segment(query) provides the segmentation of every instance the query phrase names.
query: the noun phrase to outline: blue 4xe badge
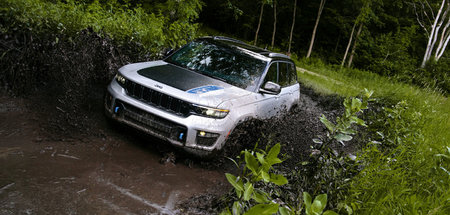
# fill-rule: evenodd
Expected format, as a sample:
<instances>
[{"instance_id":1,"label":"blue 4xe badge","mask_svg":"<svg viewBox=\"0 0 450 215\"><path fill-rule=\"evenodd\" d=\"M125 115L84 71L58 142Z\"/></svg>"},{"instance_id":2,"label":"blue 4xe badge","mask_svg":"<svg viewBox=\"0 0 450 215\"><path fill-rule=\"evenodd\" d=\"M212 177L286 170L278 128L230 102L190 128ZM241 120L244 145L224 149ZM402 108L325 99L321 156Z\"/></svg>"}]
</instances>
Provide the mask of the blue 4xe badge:
<instances>
[{"instance_id":1,"label":"blue 4xe badge","mask_svg":"<svg viewBox=\"0 0 450 215\"><path fill-rule=\"evenodd\" d=\"M210 86L204 86L191 89L187 91L187 93L196 94L200 94L212 91L219 90L223 89L223 87L208 85Z\"/></svg>"}]
</instances>

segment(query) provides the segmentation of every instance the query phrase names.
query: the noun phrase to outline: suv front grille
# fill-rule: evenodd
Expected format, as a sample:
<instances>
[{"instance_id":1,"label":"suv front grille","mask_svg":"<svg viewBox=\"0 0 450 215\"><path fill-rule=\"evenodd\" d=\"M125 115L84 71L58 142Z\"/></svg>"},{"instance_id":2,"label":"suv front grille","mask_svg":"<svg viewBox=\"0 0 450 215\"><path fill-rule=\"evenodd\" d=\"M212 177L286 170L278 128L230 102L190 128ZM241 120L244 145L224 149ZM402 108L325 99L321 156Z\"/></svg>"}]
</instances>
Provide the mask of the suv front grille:
<instances>
[{"instance_id":1,"label":"suv front grille","mask_svg":"<svg viewBox=\"0 0 450 215\"><path fill-rule=\"evenodd\" d=\"M187 128L184 126L179 124L160 117L150 113L128 104L119 100L116 100L115 107L120 107L116 114L120 115L127 121L144 128L165 138L171 139L180 142L185 143L186 139Z\"/></svg>"},{"instance_id":2,"label":"suv front grille","mask_svg":"<svg viewBox=\"0 0 450 215\"><path fill-rule=\"evenodd\" d=\"M124 87L128 96L132 97L141 101L145 103L168 112L185 117L189 116L190 112L190 103L184 101L143 86L127 79Z\"/></svg>"}]
</instances>

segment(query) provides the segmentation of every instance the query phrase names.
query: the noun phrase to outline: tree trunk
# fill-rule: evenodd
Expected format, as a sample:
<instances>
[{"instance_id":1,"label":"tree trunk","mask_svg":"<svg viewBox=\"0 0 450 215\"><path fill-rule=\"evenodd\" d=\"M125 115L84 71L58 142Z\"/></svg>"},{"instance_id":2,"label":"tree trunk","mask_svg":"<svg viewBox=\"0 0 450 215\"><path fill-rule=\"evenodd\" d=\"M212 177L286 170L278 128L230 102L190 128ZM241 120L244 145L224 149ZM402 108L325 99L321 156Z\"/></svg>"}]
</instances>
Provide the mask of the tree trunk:
<instances>
[{"instance_id":1,"label":"tree trunk","mask_svg":"<svg viewBox=\"0 0 450 215\"><path fill-rule=\"evenodd\" d=\"M355 40L353 44L351 55L350 54L349 61L347 67L349 68L351 66L353 58L355 53L358 40L360 34L363 26L363 23L361 22L357 33L355 39Z\"/></svg>"},{"instance_id":2,"label":"tree trunk","mask_svg":"<svg viewBox=\"0 0 450 215\"><path fill-rule=\"evenodd\" d=\"M442 31L438 46L435 53L435 58L437 62L443 54L445 50L450 39L450 32L449 28L450 24L450 15L448 14L450 10L450 0L447 4L447 8L442 18L442 19L441 23L445 21L446 18L447 20L447 22L445 26ZM447 17L447 16L449 16L448 20Z\"/></svg>"},{"instance_id":3,"label":"tree trunk","mask_svg":"<svg viewBox=\"0 0 450 215\"><path fill-rule=\"evenodd\" d=\"M440 17L446 0L443 0L441 4L441 6L437 14L433 24L431 28L431 32L429 36L427 45L426 49L421 66L421 68L424 68L427 61L429 61L432 52L434 47L433 47L436 40L437 36L440 26L438 26L438 21Z\"/></svg>"},{"instance_id":4,"label":"tree trunk","mask_svg":"<svg viewBox=\"0 0 450 215\"><path fill-rule=\"evenodd\" d=\"M273 32L272 36L271 49L273 49L274 45L275 36L276 32L277 16L277 12L276 7L277 5L276 0L273 0L274 12L274 21Z\"/></svg>"},{"instance_id":5,"label":"tree trunk","mask_svg":"<svg viewBox=\"0 0 450 215\"><path fill-rule=\"evenodd\" d=\"M288 52L288 55L290 55L292 40L293 32L295 23L296 11L297 0L295 0L294 4L293 19L292 19L293 21L292 22L290 34L289 41L288 50L287 54Z\"/></svg>"},{"instance_id":6,"label":"tree trunk","mask_svg":"<svg viewBox=\"0 0 450 215\"><path fill-rule=\"evenodd\" d=\"M346 61L347 55L350 47L352 43L353 36L355 28L357 23L356 24L356 19L355 22L352 28L351 34L349 40L348 44L346 48L346 49L341 65L341 67L344 66L344 65Z\"/></svg>"},{"instance_id":7,"label":"tree trunk","mask_svg":"<svg viewBox=\"0 0 450 215\"><path fill-rule=\"evenodd\" d=\"M262 19L263 12L264 6L265 5L264 2L261 2L261 7L259 20L257 29L255 35L254 45L258 44L257 43L258 35L259 32Z\"/></svg>"},{"instance_id":8,"label":"tree trunk","mask_svg":"<svg viewBox=\"0 0 450 215\"><path fill-rule=\"evenodd\" d=\"M306 58L309 58L311 54L314 42L317 29L324 6L326 2L326 0L321 0L321 2L319 8L317 17L313 31L311 40L309 48L307 54Z\"/></svg>"}]
</instances>

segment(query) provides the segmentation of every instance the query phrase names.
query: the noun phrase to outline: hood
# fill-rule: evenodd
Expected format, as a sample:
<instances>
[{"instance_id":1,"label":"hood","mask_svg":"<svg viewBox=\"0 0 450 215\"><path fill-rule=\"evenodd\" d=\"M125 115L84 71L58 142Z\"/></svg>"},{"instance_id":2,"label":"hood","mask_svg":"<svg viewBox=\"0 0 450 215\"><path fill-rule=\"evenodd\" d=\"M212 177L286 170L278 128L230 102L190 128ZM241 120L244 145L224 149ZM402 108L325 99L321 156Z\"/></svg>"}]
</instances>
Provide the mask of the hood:
<instances>
[{"instance_id":1,"label":"hood","mask_svg":"<svg viewBox=\"0 0 450 215\"><path fill-rule=\"evenodd\" d=\"M221 88L228 87L229 84L213 78L176 66L169 64L145 68L137 71L138 74L156 81L173 87L179 89L183 91L187 91L208 85L209 86L216 86L217 88ZM211 90L214 88L207 88Z\"/></svg>"},{"instance_id":2,"label":"hood","mask_svg":"<svg viewBox=\"0 0 450 215\"><path fill-rule=\"evenodd\" d=\"M149 65L141 64L134 67L135 74L147 78L148 82L143 84L156 90L178 98L189 102L212 107L217 107L224 102L242 97L251 94L251 92L237 87L216 79L167 63L161 61L157 63ZM152 86L163 85L171 86L168 88L159 86L155 88ZM150 82L156 83L158 84L150 84Z\"/></svg>"}]
</instances>

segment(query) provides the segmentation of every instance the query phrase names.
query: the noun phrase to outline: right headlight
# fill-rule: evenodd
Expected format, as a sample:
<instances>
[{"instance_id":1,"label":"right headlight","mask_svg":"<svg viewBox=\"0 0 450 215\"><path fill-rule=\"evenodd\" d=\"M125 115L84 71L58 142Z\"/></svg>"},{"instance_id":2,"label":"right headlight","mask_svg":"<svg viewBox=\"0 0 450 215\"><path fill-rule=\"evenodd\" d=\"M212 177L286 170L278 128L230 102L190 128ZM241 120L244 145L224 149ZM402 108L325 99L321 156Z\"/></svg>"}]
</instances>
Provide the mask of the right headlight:
<instances>
[{"instance_id":1,"label":"right headlight","mask_svg":"<svg viewBox=\"0 0 450 215\"><path fill-rule=\"evenodd\" d=\"M119 84L120 85L123 87L125 86L126 81L125 77L118 73L117 73L115 77L116 80Z\"/></svg>"},{"instance_id":2,"label":"right headlight","mask_svg":"<svg viewBox=\"0 0 450 215\"><path fill-rule=\"evenodd\" d=\"M197 105L193 105L193 109L196 114L208 117L215 118L219 118L219 119L223 118L227 116L229 112L229 110L225 109L220 109L203 106Z\"/></svg>"}]
</instances>

